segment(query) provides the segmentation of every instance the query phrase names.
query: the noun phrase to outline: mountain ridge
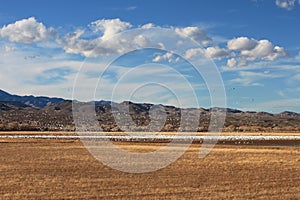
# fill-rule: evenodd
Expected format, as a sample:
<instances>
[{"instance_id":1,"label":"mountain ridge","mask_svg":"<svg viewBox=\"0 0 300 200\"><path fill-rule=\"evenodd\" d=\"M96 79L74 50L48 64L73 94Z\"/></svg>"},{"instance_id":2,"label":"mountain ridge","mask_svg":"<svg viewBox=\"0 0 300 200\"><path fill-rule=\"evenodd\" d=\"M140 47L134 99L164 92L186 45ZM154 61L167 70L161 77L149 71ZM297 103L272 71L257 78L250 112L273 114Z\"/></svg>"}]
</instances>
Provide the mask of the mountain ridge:
<instances>
[{"instance_id":1,"label":"mountain ridge","mask_svg":"<svg viewBox=\"0 0 300 200\"><path fill-rule=\"evenodd\" d=\"M17 102L22 103L27 106L30 106L36 108L45 108L46 106L53 105L67 101L71 101L72 100L56 97L39 96L29 95L24 95L24 96L12 94L0 89L0 102ZM226 112L233 112L238 113L242 112L257 113L259 112L264 113L275 114L263 111L244 111L234 108L223 108L219 107L205 108L201 107L199 108L189 107L189 109L202 109L207 111L211 111L216 110ZM129 101L125 101L118 103L106 100L99 100L97 101L90 101L91 103L95 103L95 105L112 104L122 104L126 103L139 104L147 104L154 105L156 104L143 102L144 103L138 103ZM286 110L276 114L296 115L300 115L300 113L295 112ZM168 107L175 107L177 106L169 105L158 104L158 105Z\"/></svg>"},{"instance_id":2,"label":"mountain ridge","mask_svg":"<svg viewBox=\"0 0 300 200\"><path fill-rule=\"evenodd\" d=\"M149 103L135 103L128 101L118 103L102 100L93 102L76 102L82 105L81 109L90 108L93 104L99 124L95 127L88 127L97 130L101 127L105 131L151 131L148 126L150 123L155 127L161 127L160 131L196 131L203 132L208 131L209 127L211 114L214 112L226 112L226 117L223 132L236 132L251 131L255 132L259 131L266 132L300 132L300 114L294 112L286 111L276 114L264 112L244 111L228 108L179 108L174 106L162 105L157 105ZM60 98L25 96L12 95L4 91L0 91L0 130L5 131L75 131L75 126L73 116L73 101ZM188 125L184 126L181 124L181 113L186 110L189 114L189 119L185 119L188 123L183 124L196 123L191 120L199 118L197 130ZM165 119L159 114L157 119L150 119L151 113L161 113L166 113ZM115 120L119 117L123 122L123 124L118 124ZM130 119L126 119L126 115L130 115ZM164 120L164 125L160 123Z\"/></svg>"},{"instance_id":3,"label":"mountain ridge","mask_svg":"<svg viewBox=\"0 0 300 200\"><path fill-rule=\"evenodd\" d=\"M43 108L49 105L57 104L64 101L66 100L62 98L52 97L40 96L36 96L30 95L22 96L11 94L5 91L0 89L0 101L3 102L3 101L10 102L19 102L32 107L39 108Z\"/></svg>"}]
</instances>

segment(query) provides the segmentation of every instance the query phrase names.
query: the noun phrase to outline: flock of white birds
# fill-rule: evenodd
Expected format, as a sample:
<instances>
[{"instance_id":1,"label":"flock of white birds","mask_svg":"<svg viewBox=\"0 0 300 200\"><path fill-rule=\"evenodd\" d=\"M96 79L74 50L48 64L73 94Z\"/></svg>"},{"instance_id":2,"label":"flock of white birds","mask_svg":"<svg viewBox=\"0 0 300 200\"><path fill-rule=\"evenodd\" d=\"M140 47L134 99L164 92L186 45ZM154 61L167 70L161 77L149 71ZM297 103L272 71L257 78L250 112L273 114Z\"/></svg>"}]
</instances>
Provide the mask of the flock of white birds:
<instances>
[{"instance_id":1,"label":"flock of white birds","mask_svg":"<svg viewBox=\"0 0 300 200\"><path fill-rule=\"evenodd\" d=\"M90 135L85 133L86 134L72 135L14 135L0 135L0 139L59 139L66 139L73 140L77 139L84 140L102 140L125 141L141 141L145 142L166 141L184 141L188 142L193 141L197 142L210 141L238 142L251 141L292 141L296 142L300 144L300 136L253 136L249 135L245 136L231 136L209 135L200 136L194 135L179 135L149 134L145 134L123 135L105 135L104 133L95 135L95 134Z\"/></svg>"}]
</instances>

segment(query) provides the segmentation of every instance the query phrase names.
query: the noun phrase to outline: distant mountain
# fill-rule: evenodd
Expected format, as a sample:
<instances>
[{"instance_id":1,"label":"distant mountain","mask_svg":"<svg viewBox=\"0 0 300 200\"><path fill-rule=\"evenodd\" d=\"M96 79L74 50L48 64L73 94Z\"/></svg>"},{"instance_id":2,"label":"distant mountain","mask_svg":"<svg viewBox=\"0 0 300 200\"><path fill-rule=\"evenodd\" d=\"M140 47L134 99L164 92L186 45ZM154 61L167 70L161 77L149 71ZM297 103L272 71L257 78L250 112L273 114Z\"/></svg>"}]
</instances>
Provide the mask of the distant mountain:
<instances>
[{"instance_id":1,"label":"distant mountain","mask_svg":"<svg viewBox=\"0 0 300 200\"><path fill-rule=\"evenodd\" d=\"M19 102L9 101L0 101L0 110L6 110L4 111L13 110L22 109L28 107L29 107L29 106Z\"/></svg>"},{"instance_id":2,"label":"distant mountain","mask_svg":"<svg viewBox=\"0 0 300 200\"><path fill-rule=\"evenodd\" d=\"M283 111L285 112L281 112L280 115L283 116L296 117L300 117L300 114L298 113L287 111Z\"/></svg>"},{"instance_id":3,"label":"distant mountain","mask_svg":"<svg viewBox=\"0 0 300 200\"><path fill-rule=\"evenodd\" d=\"M11 102L11 104L15 104L12 102L17 102L31 107L38 108L43 108L50 105L54 105L65 101L64 99L60 98L41 97L29 96L23 96L13 95L6 92L2 90L0 90L0 101L3 102Z\"/></svg>"},{"instance_id":4,"label":"distant mountain","mask_svg":"<svg viewBox=\"0 0 300 200\"><path fill-rule=\"evenodd\" d=\"M300 132L300 114L298 113L287 111L277 114L273 114L265 112L251 112L228 108L187 108L181 109L175 106L157 105L149 103L135 103L128 101L118 103L103 100L92 102L75 102L81 105L79 111L86 112L94 102L95 107L95 111L99 124L94 130L99 130L99 125L105 131L120 131L124 130L135 131L149 131L147 128L150 123L152 127L160 127L162 121L164 123L160 131L178 131L179 129L183 131L197 131L203 132L208 131L211 114L215 112L226 112L226 118L223 131L228 132L236 131L241 132ZM13 131L37 131L41 130L46 131L75 131L72 109L72 101L59 98L24 96L12 95L4 91L0 90L0 130ZM189 126L190 120L197 119L197 114L199 118L198 126L197 130ZM185 127L181 123L181 114L185 111L190 115L186 120ZM149 116L156 113L158 117L153 120ZM116 119L123 120L121 124L116 123Z\"/></svg>"}]
</instances>

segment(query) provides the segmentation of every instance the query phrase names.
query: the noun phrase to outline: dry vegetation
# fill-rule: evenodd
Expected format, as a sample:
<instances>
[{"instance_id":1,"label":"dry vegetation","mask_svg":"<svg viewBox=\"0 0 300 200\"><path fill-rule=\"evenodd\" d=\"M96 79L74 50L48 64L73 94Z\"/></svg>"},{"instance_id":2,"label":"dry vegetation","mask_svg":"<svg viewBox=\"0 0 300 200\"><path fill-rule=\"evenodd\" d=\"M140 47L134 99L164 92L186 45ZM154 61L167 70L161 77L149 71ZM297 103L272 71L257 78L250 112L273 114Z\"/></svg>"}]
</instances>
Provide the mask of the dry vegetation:
<instances>
[{"instance_id":1,"label":"dry vegetation","mask_svg":"<svg viewBox=\"0 0 300 200\"><path fill-rule=\"evenodd\" d=\"M1 165L0 170L0 194L3 199L92 199L100 198L119 199L229 199L300 199L300 148L296 146L253 146L217 145L209 155L203 159L198 159L199 145L195 144L177 161L165 168L154 172L142 174L132 174L120 172L103 165L88 153L80 141L72 140L66 141L62 140L10 139L1 139L0 143L1 147L0 158ZM121 147L130 151L144 152L158 148L161 144L118 143Z\"/></svg>"}]
</instances>

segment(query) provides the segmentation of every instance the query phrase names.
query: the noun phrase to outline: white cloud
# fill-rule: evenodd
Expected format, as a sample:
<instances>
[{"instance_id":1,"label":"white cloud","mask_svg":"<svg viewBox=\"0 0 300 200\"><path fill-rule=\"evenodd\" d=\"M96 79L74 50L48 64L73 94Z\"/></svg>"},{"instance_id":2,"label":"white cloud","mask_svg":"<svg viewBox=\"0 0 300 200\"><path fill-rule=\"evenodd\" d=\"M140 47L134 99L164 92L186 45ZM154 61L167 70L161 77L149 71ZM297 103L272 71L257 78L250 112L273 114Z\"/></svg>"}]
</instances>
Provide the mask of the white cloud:
<instances>
[{"instance_id":1,"label":"white cloud","mask_svg":"<svg viewBox=\"0 0 300 200\"><path fill-rule=\"evenodd\" d=\"M214 59L215 58L219 59L225 57L229 55L228 51L225 49L221 48L217 46L213 47L209 47L205 49L205 53L204 54L206 58L210 58Z\"/></svg>"},{"instance_id":2,"label":"white cloud","mask_svg":"<svg viewBox=\"0 0 300 200\"><path fill-rule=\"evenodd\" d=\"M145 29L149 29L155 27L155 24L151 23L149 23L142 25L141 28Z\"/></svg>"},{"instance_id":3,"label":"white cloud","mask_svg":"<svg viewBox=\"0 0 300 200\"><path fill-rule=\"evenodd\" d=\"M295 0L276 0L275 3L278 7L288 10L292 10L294 8L295 4ZM299 2L300 4L300 1Z\"/></svg>"},{"instance_id":4,"label":"white cloud","mask_svg":"<svg viewBox=\"0 0 300 200\"><path fill-rule=\"evenodd\" d=\"M211 40L211 38L207 36L205 31L200 29L197 27L186 27L184 28L175 28L175 32L181 36L184 37L189 37L194 40L205 46L207 46Z\"/></svg>"},{"instance_id":5,"label":"white cloud","mask_svg":"<svg viewBox=\"0 0 300 200\"><path fill-rule=\"evenodd\" d=\"M86 57L107 56L114 54L121 54L137 48L154 47L164 49L166 42L171 42L170 41L163 39L169 35L160 35L156 31L147 35L148 30L155 27L155 24L150 23L140 26L139 31L135 31L130 23L121 21L120 19L112 19L110 20L98 20L91 23L90 27L96 32L101 32L102 36L92 39L83 39L82 35L84 34L84 30L79 30L74 33L69 34L57 41L67 53L80 54ZM283 48L278 46L274 46L269 40L257 40L244 37L240 37L227 41L227 49L216 46L208 47L203 49L199 48L192 48L186 51L184 57L188 59L199 56L214 59L220 59L231 56L232 59L228 62L228 66L243 66L247 65L247 61L262 60L274 60L280 57L286 56L287 54ZM182 27L184 28L171 27L179 37L189 37L199 42L203 45L207 45L212 40L206 34L205 32L197 27ZM170 63L170 58L160 55L153 59L154 62L158 62L164 60L168 60ZM126 34L126 32L121 36L116 34L126 30L131 30L130 34ZM180 40L177 39L177 48L181 48ZM152 41L153 37L160 38L156 43ZM156 33L156 36L152 35Z\"/></svg>"},{"instance_id":6,"label":"white cloud","mask_svg":"<svg viewBox=\"0 0 300 200\"><path fill-rule=\"evenodd\" d=\"M229 67L233 67L237 65L237 62L235 58L231 58L227 60L227 66Z\"/></svg>"},{"instance_id":7,"label":"white cloud","mask_svg":"<svg viewBox=\"0 0 300 200\"><path fill-rule=\"evenodd\" d=\"M148 46L146 45L150 43L148 39L143 35L137 35L137 36L133 38L133 44L135 44L139 46L139 47L143 47Z\"/></svg>"},{"instance_id":8,"label":"white cloud","mask_svg":"<svg viewBox=\"0 0 300 200\"><path fill-rule=\"evenodd\" d=\"M236 58L238 59L234 58L231 58L227 60L227 66L231 68L236 67L244 67L248 65L248 63L246 59L242 58Z\"/></svg>"},{"instance_id":9,"label":"white cloud","mask_svg":"<svg viewBox=\"0 0 300 200\"><path fill-rule=\"evenodd\" d=\"M162 55L158 55L151 61L155 62L159 62L167 60L170 62L171 62L171 57L172 59L173 54L169 52L166 52L168 53Z\"/></svg>"},{"instance_id":10,"label":"white cloud","mask_svg":"<svg viewBox=\"0 0 300 200\"><path fill-rule=\"evenodd\" d=\"M234 57L239 56L238 58L232 58L228 60L227 65L231 67L236 66L243 66L247 65L247 61L262 60L268 60L272 61L280 57L283 57L288 55L286 51L285 51L283 47L276 46L272 44L269 40L257 40L250 38L252 39L245 37L238 37L240 38L235 38L227 42L227 48L233 52Z\"/></svg>"},{"instance_id":11,"label":"white cloud","mask_svg":"<svg viewBox=\"0 0 300 200\"><path fill-rule=\"evenodd\" d=\"M61 38L55 38L58 45L64 49L66 53L77 54L87 57L108 56L114 54L120 54L140 48L150 47L164 49L166 44L172 40L176 40L177 48L183 48L182 45L187 45L180 40L185 37L189 37L205 46L209 44L212 39L206 35L206 32L197 27L193 26L184 27L180 28L176 27L169 27L176 33L176 37L171 38L170 41L165 39L169 35L162 35L153 31L147 35L148 30L152 28L159 27L151 23L141 25L139 31L135 31L130 23L118 19L103 19L92 22L89 26L95 33L99 35L95 38L91 38L90 32L80 29ZM287 55L284 48L273 45L269 40L257 40L244 37L240 37L227 41L227 48L220 48L218 45L209 47L203 49L199 48L192 48L184 52L184 57L188 59L197 56L213 59L220 59L225 57L229 57L228 66L243 66L247 65L247 61L262 60L272 60ZM0 37L6 37L11 41L16 42L29 43L46 41L55 34L54 29L45 27L42 23L36 21L34 17L21 20L3 27L0 31ZM174 61L166 55L157 56L153 61L167 60ZM121 36L117 34L125 31ZM7 47L7 51L14 50ZM126 34L126 30L132 31ZM157 38L154 43L153 38Z\"/></svg>"},{"instance_id":12,"label":"white cloud","mask_svg":"<svg viewBox=\"0 0 300 200\"><path fill-rule=\"evenodd\" d=\"M254 60L258 59L271 60L275 60L275 59L280 57L287 56L287 54L283 48L278 46L274 46L270 41L266 40L260 40L254 49L241 51L241 55L246 57L248 61L249 60Z\"/></svg>"},{"instance_id":13,"label":"white cloud","mask_svg":"<svg viewBox=\"0 0 300 200\"><path fill-rule=\"evenodd\" d=\"M166 53L162 55L158 55L151 61L156 62L168 61L169 63L174 62L179 62L181 60L180 57L175 57L173 53L169 52Z\"/></svg>"},{"instance_id":14,"label":"white cloud","mask_svg":"<svg viewBox=\"0 0 300 200\"><path fill-rule=\"evenodd\" d=\"M203 49L199 48L191 48L193 49L189 49L185 52L184 56L186 59L190 59L196 56L203 55L205 51Z\"/></svg>"},{"instance_id":15,"label":"white cloud","mask_svg":"<svg viewBox=\"0 0 300 200\"><path fill-rule=\"evenodd\" d=\"M153 30L148 32L149 29L154 28L160 28L151 23L145 24L141 26L137 26L141 29L133 29L130 23L122 21L119 19L112 19L110 20L98 20L91 23L90 28L96 33L100 32L103 33L101 36L93 39L82 39L85 32L84 30L78 30L74 33L68 34L63 38L57 40L57 41L67 53L80 54L86 57L101 56L108 56L116 53L121 54L137 48L143 48L147 47L163 49L165 48L165 44L170 41L163 39L170 36L166 35L166 31L162 31L162 35L158 32ZM177 28L171 27L177 35L173 34L173 39L189 37L199 42L206 46L211 39L207 36L205 32L197 27L193 27ZM225 53L224 49L215 47L208 49L207 56L214 57L221 57ZM155 60L167 59L164 57L160 58L158 56ZM126 31L121 35L117 34L123 31ZM132 31L129 34L126 30Z\"/></svg>"},{"instance_id":16,"label":"white cloud","mask_svg":"<svg viewBox=\"0 0 300 200\"><path fill-rule=\"evenodd\" d=\"M275 46L268 40L256 40L251 38L243 37L239 37L228 41L227 44L227 48L220 48L219 46L209 47L203 49L199 48L195 48L187 50L184 55L185 58L188 59L196 57L200 57L204 55L206 58L217 59L221 59L225 57L230 57L227 61L227 66L232 68L232 67L236 66L240 67L248 65L248 61L263 60L268 60L272 61L280 57L288 56L283 47Z\"/></svg>"},{"instance_id":17,"label":"white cloud","mask_svg":"<svg viewBox=\"0 0 300 200\"><path fill-rule=\"evenodd\" d=\"M209 47L205 49L199 48L195 48L189 49L185 52L184 56L187 60L188 59L199 57L198 58L205 56L206 58L213 59L220 59L229 55L229 53L226 49L218 47L219 46L215 46L213 47Z\"/></svg>"},{"instance_id":18,"label":"white cloud","mask_svg":"<svg viewBox=\"0 0 300 200\"><path fill-rule=\"evenodd\" d=\"M126 30L131 27L133 26L128 22L121 21L119 18L115 18L117 19L112 19L104 20L106 19L99 20L92 22L90 26L95 32L99 32L99 31L103 32L102 40L103 39L107 39L112 36L116 34Z\"/></svg>"},{"instance_id":19,"label":"white cloud","mask_svg":"<svg viewBox=\"0 0 300 200\"><path fill-rule=\"evenodd\" d=\"M57 39L57 42L62 46L66 53L75 54L80 54L87 57L91 56L95 47L96 47L97 40L88 40L80 39L80 37L84 32L84 30L79 29L72 33L68 34L62 39Z\"/></svg>"},{"instance_id":20,"label":"white cloud","mask_svg":"<svg viewBox=\"0 0 300 200\"><path fill-rule=\"evenodd\" d=\"M30 18L17 21L14 23L4 26L0 29L0 36L3 38L8 38L9 41L29 44L31 43L47 41L51 36L55 35L55 32L53 28L51 28L47 29L42 23L36 21L35 17L30 17Z\"/></svg>"},{"instance_id":21,"label":"white cloud","mask_svg":"<svg viewBox=\"0 0 300 200\"><path fill-rule=\"evenodd\" d=\"M256 40L247 38L248 37L238 37L240 38L235 38L231 40L228 41L227 44L228 49L233 50L250 50L254 48L257 44L258 42Z\"/></svg>"},{"instance_id":22,"label":"white cloud","mask_svg":"<svg viewBox=\"0 0 300 200\"><path fill-rule=\"evenodd\" d=\"M86 57L109 56L115 54L122 54L137 48L147 47L149 45L149 41L144 35L140 34L130 34L116 35L112 38L108 40L102 36L94 39L83 39L80 37L84 34L84 30L78 30L73 33L67 35L63 38L56 41L62 46L66 53L77 54L82 55ZM158 43L157 48L161 47Z\"/></svg>"},{"instance_id":23,"label":"white cloud","mask_svg":"<svg viewBox=\"0 0 300 200\"><path fill-rule=\"evenodd\" d=\"M109 56L116 54L122 54L134 50L147 47L155 48L164 49L164 44L160 42L163 36L147 34L147 30L153 27L153 24L146 24L139 29L131 29L132 25L130 23L121 21L120 19L114 19L110 20L98 20L91 23L90 27L96 34L100 31L102 35L95 38L89 39L83 39L85 32L84 30L80 29L74 32L68 34L62 38L57 39L57 43L61 45L64 50L68 53L74 54L78 54L82 55L86 57ZM153 41L148 38L159 37L159 41ZM127 29L131 32L126 32Z\"/></svg>"}]
</instances>

